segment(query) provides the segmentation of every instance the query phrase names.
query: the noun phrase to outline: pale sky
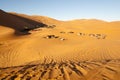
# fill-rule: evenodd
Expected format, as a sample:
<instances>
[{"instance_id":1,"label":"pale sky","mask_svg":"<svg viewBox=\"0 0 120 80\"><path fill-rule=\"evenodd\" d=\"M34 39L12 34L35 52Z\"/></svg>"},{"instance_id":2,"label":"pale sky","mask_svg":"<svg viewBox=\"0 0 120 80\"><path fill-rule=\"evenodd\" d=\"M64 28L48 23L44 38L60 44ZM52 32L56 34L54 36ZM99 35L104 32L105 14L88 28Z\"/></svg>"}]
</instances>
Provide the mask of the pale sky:
<instances>
[{"instance_id":1,"label":"pale sky","mask_svg":"<svg viewBox=\"0 0 120 80\"><path fill-rule=\"evenodd\" d=\"M5 10L3 11L13 12L22 13L32 15L41 15L50 17L60 20L64 20L81 19L90 19L92 18L110 21L117 21L119 20L120 22L120 0L1 0L0 3L0 9Z\"/></svg>"}]
</instances>

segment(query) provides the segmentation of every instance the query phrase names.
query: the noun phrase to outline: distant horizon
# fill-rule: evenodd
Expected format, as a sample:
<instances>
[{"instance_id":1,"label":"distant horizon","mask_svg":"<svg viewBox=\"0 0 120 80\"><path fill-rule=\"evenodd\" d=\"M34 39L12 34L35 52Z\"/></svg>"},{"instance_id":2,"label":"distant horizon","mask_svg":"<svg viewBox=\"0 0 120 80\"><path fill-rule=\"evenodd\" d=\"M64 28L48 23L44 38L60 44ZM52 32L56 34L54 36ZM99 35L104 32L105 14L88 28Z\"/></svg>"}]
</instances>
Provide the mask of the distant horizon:
<instances>
[{"instance_id":1,"label":"distant horizon","mask_svg":"<svg viewBox=\"0 0 120 80\"><path fill-rule=\"evenodd\" d=\"M95 0L83 0L85 1L81 0L58 0L60 1L53 0L49 1L51 0L35 0L37 1L31 0L30 1L24 0L20 0L22 1L16 0L11 1L5 0L1 1L0 2L0 9L1 9L7 12L13 12L25 14L30 15L49 16L47 17L53 18L59 20L65 21L79 19L96 19L110 22L113 21L120 21L120 9L119 11L120 7L120 0L99 0L101 1Z\"/></svg>"},{"instance_id":2,"label":"distant horizon","mask_svg":"<svg viewBox=\"0 0 120 80\"><path fill-rule=\"evenodd\" d=\"M25 15L34 16L42 16L50 18L57 20L64 21L68 21L81 20L98 20L107 22L111 22L120 21L120 20L106 20L95 18L79 18L67 19L63 20L65 19L59 19L45 15L36 14L32 14L22 13L12 11L8 11L2 10L4 11L10 13L25 14ZM3 9L0 9L1 10Z\"/></svg>"},{"instance_id":3,"label":"distant horizon","mask_svg":"<svg viewBox=\"0 0 120 80\"><path fill-rule=\"evenodd\" d=\"M66 20L63 20L63 19L57 19L57 18L51 17L46 15L39 15L39 14L27 14L27 13L19 13L19 12L10 11L10 13L25 14L25 15L29 15L29 16L43 16L43 17L48 17L48 18L51 18L56 20L60 20L60 21L74 21L74 20L100 20L100 21L105 21L105 22L114 22L114 21L120 21L120 20L111 20L111 21L108 20L98 19L98 18L73 18L73 19L66 19ZM8 12L9 13L9 12L4 10L3 11ZM1 9L2 10L2 9Z\"/></svg>"}]
</instances>

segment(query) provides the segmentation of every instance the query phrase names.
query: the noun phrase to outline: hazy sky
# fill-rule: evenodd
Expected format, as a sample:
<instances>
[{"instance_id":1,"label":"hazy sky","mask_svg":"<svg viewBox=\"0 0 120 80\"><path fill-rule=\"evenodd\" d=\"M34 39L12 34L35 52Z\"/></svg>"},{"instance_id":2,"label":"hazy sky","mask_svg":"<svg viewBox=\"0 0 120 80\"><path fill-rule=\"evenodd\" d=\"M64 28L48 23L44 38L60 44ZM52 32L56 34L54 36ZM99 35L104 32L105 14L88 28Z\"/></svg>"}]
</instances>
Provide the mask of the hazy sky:
<instances>
[{"instance_id":1,"label":"hazy sky","mask_svg":"<svg viewBox=\"0 0 120 80\"><path fill-rule=\"evenodd\" d=\"M23 13L33 15L42 15L51 17L56 19L63 20L80 19L85 19L94 18L110 21L116 20L120 20L120 0L0 0L0 9L2 9L6 11L13 12Z\"/></svg>"}]
</instances>

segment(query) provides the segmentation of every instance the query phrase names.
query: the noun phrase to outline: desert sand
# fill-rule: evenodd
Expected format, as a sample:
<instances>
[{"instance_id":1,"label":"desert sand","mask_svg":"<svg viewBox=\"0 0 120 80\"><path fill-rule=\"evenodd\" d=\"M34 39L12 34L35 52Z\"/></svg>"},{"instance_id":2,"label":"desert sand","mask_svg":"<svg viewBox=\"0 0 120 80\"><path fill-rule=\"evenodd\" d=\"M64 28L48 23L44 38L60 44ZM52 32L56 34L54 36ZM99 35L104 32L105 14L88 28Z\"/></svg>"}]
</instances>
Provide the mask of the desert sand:
<instances>
[{"instance_id":1,"label":"desert sand","mask_svg":"<svg viewBox=\"0 0 120 80\"><path fill-rule=\"evenodd\" d=\"M82 19L66 21L62 21L54 19L44 16L32 15L31 17L30 15L20 14L12 12L5 12L1 10L0 11L0 80L120 80L120 21L109 22L95 19Z\"/></svg>"}]
</instances>

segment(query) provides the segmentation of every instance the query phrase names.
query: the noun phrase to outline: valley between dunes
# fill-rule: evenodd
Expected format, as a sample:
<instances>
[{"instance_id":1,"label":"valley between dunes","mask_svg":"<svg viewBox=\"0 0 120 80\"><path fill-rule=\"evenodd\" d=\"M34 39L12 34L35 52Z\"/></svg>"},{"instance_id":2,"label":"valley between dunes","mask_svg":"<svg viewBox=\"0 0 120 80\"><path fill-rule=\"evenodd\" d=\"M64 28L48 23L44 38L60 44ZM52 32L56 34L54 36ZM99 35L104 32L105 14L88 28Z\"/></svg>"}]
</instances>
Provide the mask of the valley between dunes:
<instances>
[{"instance_id":1,"label":"valley between dunes","mask_svg":"<svg viewBox=\"0 0 120 80\"><path fill-rule=\"evenodd\" d=\"M78 20L62 21L43 16L39 16L35 15L31 16L28 15L15 13L11 12L11 13L0 10L0 80L120 80L120 21L108 22L100 20L94 19L82 19Z\"/></svg>"}]
</instances>

